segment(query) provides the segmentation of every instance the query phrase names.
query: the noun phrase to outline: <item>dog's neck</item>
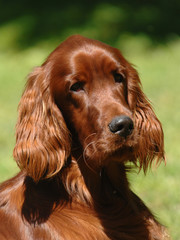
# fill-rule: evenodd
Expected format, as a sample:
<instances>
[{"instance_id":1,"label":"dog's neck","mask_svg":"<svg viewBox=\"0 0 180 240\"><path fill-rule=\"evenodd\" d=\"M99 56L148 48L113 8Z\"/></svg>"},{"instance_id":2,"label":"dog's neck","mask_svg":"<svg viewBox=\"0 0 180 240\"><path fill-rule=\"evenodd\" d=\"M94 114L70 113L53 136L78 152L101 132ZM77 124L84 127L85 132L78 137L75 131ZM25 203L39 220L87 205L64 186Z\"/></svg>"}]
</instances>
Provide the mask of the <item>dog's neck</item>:
<instances>
[{"instance_id":1,"label":"dog's neck","mask_svg":"<svg viewBox=\"0 0 180 240\"><path fill-rule=\"evenodd\" d=\"M83 156L75 153L71 158L71 162L69 166L64 172L64 178L63 176L65 188L69 191L68 193L73 199L78 198L79 202L84 202L90 204L94 204L95 200L97 202L104 201L108 202L117 197L124 199L128 198L129 191L128 182L126 174L126 169L124 165L116 162L111 162L106 166L94 168L86 164L83 158ZM71 182L72 178L75 179L73 183ZM70 172L68 168L71 168ZM69 179L69 182L66 180Z\"/></svg>"}]
</instances>

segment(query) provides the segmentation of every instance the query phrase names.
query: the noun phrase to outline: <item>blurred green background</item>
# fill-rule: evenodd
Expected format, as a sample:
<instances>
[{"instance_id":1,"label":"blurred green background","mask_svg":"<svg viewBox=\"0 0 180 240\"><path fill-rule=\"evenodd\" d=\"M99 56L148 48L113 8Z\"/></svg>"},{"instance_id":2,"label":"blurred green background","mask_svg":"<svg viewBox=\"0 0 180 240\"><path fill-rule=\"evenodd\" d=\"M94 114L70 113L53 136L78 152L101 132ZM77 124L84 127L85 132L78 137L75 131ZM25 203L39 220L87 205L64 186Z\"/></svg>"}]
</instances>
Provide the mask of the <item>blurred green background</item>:
<instances>
[{"instance_id":1,"label":"blurred green background","mask_svg":"<svg viewBox=\"0 0 180 240\"><path fill-rule=\"evenodd\" d=\"M106 1L94 0L88 1L84 0L76 1L71 0L67 1L34 1L24 0L9 1L0 1L0 182L14 175L18 170L12 157L12 153L15 140L14 131L17 115L17 108L25 82L26 75L32 70L34 66L41 65L49 53L62 41L70 35L77 33L100 40L120 49L127 59L135 64L141 78L145 92L152 102L156 112L163 125L165 136L165 145L167 162L166 167L163 163L159 168L149 172L145 178L142 174L130 174L131 186L155 213L158 219L167 226L173 239L180 239L180 161L180 149L179 145L180 135L180 25L180 1L154 0L148 1L128 0L120 1L116 0Z\"/></svg>"}]
</instances>

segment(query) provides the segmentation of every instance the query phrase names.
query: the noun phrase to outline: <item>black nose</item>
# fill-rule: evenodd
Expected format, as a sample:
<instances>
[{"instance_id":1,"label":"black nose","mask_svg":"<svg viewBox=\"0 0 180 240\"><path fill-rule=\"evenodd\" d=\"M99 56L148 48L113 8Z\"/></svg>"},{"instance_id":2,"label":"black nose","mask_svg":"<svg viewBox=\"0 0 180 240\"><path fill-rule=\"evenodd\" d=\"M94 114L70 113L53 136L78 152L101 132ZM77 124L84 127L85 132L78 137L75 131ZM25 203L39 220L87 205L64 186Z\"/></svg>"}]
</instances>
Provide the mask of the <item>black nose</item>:
<instances>
[{"instance_id":1,"label":"black nose","mask_svg":"<svg viewBox=\"0 0 180 240\"><path fill-rule=\"evenodd\" d=\"M110 131L113 133L118 134L123 137L126 137L132 133L134 126L133 121L127 116L121 115L116 117L110 122L108 126L109 126Z\"/></svg>"}]
</instances>

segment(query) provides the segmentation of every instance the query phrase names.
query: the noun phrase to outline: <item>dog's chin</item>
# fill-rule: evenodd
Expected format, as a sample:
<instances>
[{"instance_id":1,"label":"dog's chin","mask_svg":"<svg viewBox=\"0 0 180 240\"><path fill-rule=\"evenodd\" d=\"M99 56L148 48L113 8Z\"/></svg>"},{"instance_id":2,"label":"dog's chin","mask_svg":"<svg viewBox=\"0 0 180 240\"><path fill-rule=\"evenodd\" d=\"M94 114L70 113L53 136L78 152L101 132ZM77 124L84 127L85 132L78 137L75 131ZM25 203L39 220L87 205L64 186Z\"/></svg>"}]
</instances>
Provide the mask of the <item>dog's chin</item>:
<instances>
[{"instance_id":1,"label":"dog's chin","mask_svg":"<svg viewBox=\"0 0 180 240\"><path fill-rule=\"evenodd\" d=\"M121 163L126 163L124 162L132 161L130 162L134 161L134 148L129 146L124 146L120 148L115 150L114 152L109 153L109 157L108 155L107 160L108 162L113 161Z\"/></svg>"},{"instance_id":2,"label":"dog's chin","mask_svg":"<svg viewBox=\"0 0 180 240\"><path fill-rule=\"evenodd\" d=\"M104 149L96 150L92 155L92 152L91 151L87 151L85 155L83 156L86 163L93 166L100 167L100 168L109 165L110 162L125 163L131 161L129 162L134 162L135 157L134 151L134 147L132 146L126 146L122 145L120 146L115 148L108 151L108 148Z\"/></svg>"}]
</instances>

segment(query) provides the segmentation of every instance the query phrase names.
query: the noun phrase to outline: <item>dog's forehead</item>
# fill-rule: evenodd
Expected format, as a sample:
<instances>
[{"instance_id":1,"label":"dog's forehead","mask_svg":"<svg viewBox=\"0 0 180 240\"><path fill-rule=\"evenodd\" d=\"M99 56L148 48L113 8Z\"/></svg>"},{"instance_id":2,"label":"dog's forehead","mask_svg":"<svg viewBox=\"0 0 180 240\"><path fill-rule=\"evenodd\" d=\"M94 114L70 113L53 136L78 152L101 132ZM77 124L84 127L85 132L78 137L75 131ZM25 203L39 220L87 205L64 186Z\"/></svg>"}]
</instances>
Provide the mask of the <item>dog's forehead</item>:
<instances>
[{"instance_id":1,"label":"dog's forehead","mask_svg":"<svg viewBox=\"0 0 180 240\"><path fill-rule=\"evenodd\" d=\"M104 71L107 70L111 71L116 69L121 66L120 65L120 64L115 58L111 52L104 49L99 48L99 47L86 46L82 49L80 49L73 52L70 61L71 66L74 71L84 71L82 70L89 71L96 71L100 70Z\"/></svg>"}]
</instances>

